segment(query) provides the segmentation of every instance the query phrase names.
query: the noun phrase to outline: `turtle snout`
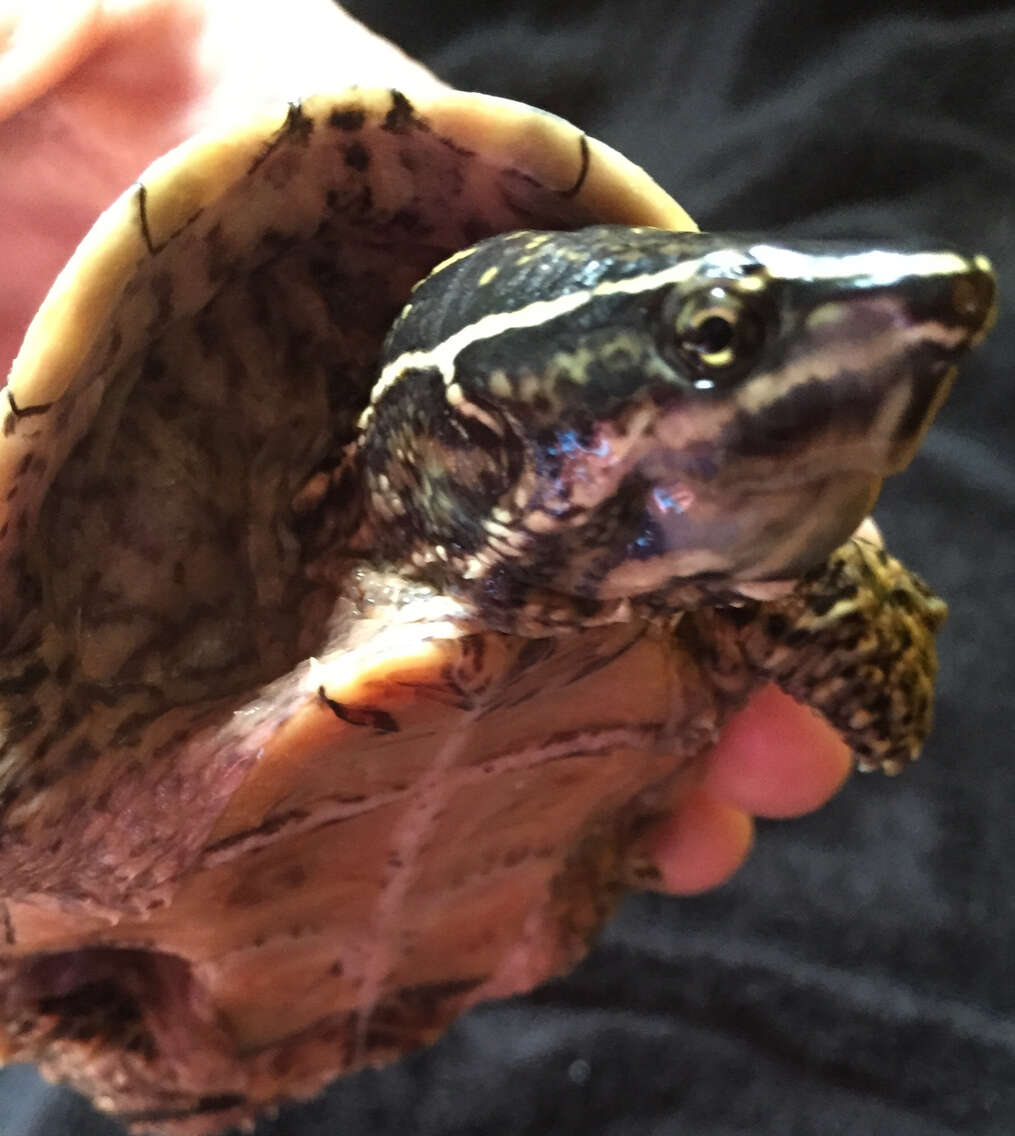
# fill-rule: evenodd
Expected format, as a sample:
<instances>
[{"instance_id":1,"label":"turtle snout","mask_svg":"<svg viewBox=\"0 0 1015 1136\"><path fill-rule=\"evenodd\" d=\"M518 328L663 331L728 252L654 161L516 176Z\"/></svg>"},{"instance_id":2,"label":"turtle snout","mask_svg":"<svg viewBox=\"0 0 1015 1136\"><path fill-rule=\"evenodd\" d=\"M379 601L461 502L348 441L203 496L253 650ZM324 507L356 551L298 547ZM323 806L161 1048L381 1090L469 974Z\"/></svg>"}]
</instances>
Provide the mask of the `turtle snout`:
<instances>
[{"instance_id":1,"label":"turtle snout","mask_svg":"<svg viewBox=\"0 0 1015 1136\"><path fill-rule=\"evenodd\" d=\"M977 345L992 325L996 316L996 280L990 261L982 255L968 257L956 255L951 258L954 266L951 271L928 274L921 279L916 280L908 296L910 321L928 325L931 339L938 338L933 333L933 328L941 328L940 344L950 349L945 353L954 357Z\"/></svg>"},{"instance_id":2,"label":"turtle snout","mask_svg":"<svg viewBox=\"0 0 1015 1136\"><path fill-rule=\"evenodd\" d=\"M955 317L970 329L970 347L980 342L993 325L997 314L997 298L996 280L990 261L981 255L971 259L967 271L956 276L951 285L951 302Z\"/></svg>"}]
</instances>

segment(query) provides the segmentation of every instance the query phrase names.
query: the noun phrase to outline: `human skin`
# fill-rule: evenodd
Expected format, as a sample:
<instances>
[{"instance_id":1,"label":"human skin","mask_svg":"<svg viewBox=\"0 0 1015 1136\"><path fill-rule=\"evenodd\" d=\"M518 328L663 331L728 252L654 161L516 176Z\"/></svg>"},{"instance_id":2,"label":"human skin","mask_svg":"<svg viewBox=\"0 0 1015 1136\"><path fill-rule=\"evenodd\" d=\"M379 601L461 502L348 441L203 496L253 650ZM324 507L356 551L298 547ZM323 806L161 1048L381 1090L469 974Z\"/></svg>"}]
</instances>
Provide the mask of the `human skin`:
<instances>
[{"instance_id":1,"label":"human skin","mask_svg":"<svg viewBox=\"0 0 1015 1136\"><path fill-rule=\"evenodd\" d=\"M29 321L64 262L99 213L156 157L196 131L315 90L354 84L434 91L442 86L431 74L326 0L288 0L281 21L276 7L235 0L119 0L105 3L82 0L0 0L0 261L5 276L0 298L0 375L5 375ZM705 766L702 778L680 809L657 828L653 848L663 887L676 894L692 894L719 885L741 865L753 843L753 817L792 817L820 808L841 786L851 768L848 750L828 725L774 687L766 687L730 721Z\"/></svg>"}]
</instances>

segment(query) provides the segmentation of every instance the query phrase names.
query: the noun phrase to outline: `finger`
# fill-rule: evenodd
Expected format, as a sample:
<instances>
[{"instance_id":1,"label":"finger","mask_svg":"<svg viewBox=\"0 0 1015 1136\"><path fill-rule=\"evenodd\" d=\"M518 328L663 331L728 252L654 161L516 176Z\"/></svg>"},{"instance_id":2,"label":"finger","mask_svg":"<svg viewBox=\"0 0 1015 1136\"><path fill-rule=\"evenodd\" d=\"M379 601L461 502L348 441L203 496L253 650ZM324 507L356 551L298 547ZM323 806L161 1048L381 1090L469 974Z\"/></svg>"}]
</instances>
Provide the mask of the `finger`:
<instances>
[{"instance_id":1,"label":"finger","mask_svg":"<svg viewBox=\"0 0 1015 1136\"><path fill-rule=\"evenodd\" d=\"M3 5L0 11L0 121L6 119L28 104L70 72L89 50L90 35L101 21L100 0L14 0Z\"/></svg>"},{"instance_id":2,"label":"finger","mask_svg":"<svg viewBox=\"0 0 1015 1136\"><path fill-rule=\"evenodd\" d=\"M728 722L710 759L701 788L710 795L752 815L773 818L798 816L820 807L841 788L851 769L850 752L834 730L811 710L795 702L774 686L766 686L756 693L745 708Z\"/></svg>"},{"instance_id":3,"label":"finger","mask_svg":"<svg viewBox=\"0 0 1015 1136\"><path fill-rule=\"evenodd\" d=\"M653 835L649 851L659 872L658 886L673 894L694 894L720 885L741 866L749 853L753 840L753 823L750 816L730 804L716 799L700 789L691 792L677 813L659 825Z\"/></svg>"}]
</instances>

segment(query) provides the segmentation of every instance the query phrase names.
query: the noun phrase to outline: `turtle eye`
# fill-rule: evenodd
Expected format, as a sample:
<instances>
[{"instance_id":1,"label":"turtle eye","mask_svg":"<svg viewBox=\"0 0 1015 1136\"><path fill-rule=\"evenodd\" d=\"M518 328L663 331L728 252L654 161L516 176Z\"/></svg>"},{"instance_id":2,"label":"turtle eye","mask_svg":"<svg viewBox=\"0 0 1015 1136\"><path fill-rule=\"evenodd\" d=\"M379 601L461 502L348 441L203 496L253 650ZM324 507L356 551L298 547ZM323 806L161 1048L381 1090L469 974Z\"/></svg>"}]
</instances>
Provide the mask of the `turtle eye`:
<instances>
[{"instance_id":1,"label":"turtle eye","mask_svg":"<svg viewBox=\"0 0 1015 1136\"><path fill-rule=\"evenodd\" d=\"M690 370L696 390L708 390L726 387L752 366L760 351L763 339L763 322L748 299L727 287L715 285L687 296L671 295L667 322L673 336L673 343L684 367Z\"/></svg>"}]
</instances>

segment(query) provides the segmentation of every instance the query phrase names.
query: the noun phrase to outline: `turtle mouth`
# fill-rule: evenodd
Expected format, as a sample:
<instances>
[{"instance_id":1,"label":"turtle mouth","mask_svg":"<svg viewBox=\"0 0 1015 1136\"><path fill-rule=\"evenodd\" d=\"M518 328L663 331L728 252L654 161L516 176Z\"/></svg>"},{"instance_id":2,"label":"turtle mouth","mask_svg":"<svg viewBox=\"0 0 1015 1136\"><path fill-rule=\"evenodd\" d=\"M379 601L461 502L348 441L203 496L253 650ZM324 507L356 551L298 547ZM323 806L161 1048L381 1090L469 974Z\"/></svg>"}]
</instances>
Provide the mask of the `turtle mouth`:
<instances>
[{"instance_id":1,"label":"turtle mouth","mask_svg":"<svg viewBox=\"0 0 1015 1136\"><path fill-rule=\"evenodd\" d=\"M816 566L849 537L871 509L880 489L880 478L863 471L853 473L841 470L805 478L743 479L717 492L714 486L691 487L685 482L652 485L645 491L637 531L599 581L595 594L604 599L644 595L692 581L703 582L715 590L736 589L740 583L789 580Z\"/></svg>"}]
</instances>

